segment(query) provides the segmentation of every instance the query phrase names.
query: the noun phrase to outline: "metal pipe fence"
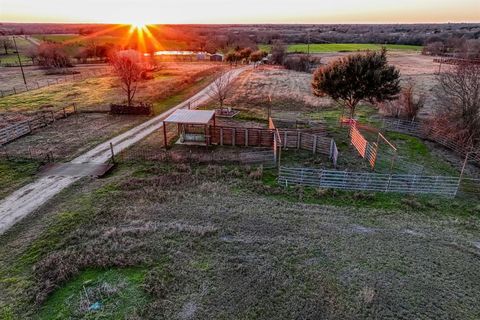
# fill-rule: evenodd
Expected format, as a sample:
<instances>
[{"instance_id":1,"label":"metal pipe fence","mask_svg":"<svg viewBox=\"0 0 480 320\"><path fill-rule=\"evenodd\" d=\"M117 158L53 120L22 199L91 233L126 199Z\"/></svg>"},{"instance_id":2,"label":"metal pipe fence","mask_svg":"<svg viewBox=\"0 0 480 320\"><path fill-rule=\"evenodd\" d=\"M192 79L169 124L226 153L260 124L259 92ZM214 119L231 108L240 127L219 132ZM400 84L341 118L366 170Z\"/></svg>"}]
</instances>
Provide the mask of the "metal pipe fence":
<instances>
[{"instance_id":1,"label":"metal pipe fence","mask_svg":"<svg viewBox=\"0 0 480 320\"><path fill-rule=\"evenodd\" d=\"M384 130L397 132L419 137L419 138L431 140L451 150L464 158L471 150L467 148L462 144L458 142L456 138L448 134L443 128L429 127L424 122L418 121L412 121L400 119L392 119L384 118L382 121L382 127ZM480 153L479 153L471 157L469 161L473 162L478 166L480 166Z\"/></svg>"},{"instance_id":2,"label":"metal pipe fence","mask_svg":"<svg viewBox=\"0 0 480 320\"><path fill-rule=\"evenodd\" d=\"M330 170L306 168L300 168L280 167L278 179L278 183L285 186L294 185L302 185L314 187L346 190L350 191L354 190L376 192L388 192L410 194L432 194L439 195L451 198L455 197L459 189L460 181L460 177L444 176L429 176L417 175L395 174L384 174L361 172L354 172Z\"/></svg>"}]
</instances>

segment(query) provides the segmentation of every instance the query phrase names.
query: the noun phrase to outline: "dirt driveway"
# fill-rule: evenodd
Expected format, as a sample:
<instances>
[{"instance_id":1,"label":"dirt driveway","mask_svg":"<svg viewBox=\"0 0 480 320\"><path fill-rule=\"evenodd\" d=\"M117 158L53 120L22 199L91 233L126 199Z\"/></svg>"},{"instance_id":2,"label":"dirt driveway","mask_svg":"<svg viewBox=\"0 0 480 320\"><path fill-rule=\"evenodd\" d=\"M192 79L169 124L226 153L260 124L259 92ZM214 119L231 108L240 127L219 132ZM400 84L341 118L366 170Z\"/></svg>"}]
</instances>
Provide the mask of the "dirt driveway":
<instances>
[{"instance_id":1,"label":"dirt driveway","mask_svg":"<svg viewBox=\"0 0 480 320\"><path fill-rule=\"evenodd\" d=\"M40 178L36 181L23 187L4 199L0 203L0 234L4 232L16 222L24 217L42 205L62 190L83 177L77 176L47 177ZM188 106L193 107L197 107L201 104L207 102L210 98L208 93L211 88L211 84L192 97L181 103L175 107L144 123L133 128L101 144L89 151L72 160L71 163L79 164L82 163L105 163L110 159L111 155L110 145L112 144L115 154L131 146L149 135L163 126L162 121L170 114L176 110L184 108ZM235 78L250 67L244 67L230 71L232 78Z\"/></svg>"}]
</instances>

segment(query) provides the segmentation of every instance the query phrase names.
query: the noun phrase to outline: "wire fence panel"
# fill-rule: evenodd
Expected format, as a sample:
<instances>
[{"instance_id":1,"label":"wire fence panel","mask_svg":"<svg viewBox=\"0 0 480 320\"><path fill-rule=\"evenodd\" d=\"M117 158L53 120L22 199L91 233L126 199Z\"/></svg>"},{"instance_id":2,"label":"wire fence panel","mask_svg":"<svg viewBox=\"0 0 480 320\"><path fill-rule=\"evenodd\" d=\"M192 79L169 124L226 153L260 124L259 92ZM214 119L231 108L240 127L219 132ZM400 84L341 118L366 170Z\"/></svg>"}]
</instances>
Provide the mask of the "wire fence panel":
<instances>
[{"instance_id":1,"label":"wire fence panel","mask_svg":"<svg viewBox=\"0 0 480 320\"><path fill-rule=\"evenodd\" d=\"M69 116L76 113L76 108L74 104L70 106L64 107L59 109L50 111L34 117L28 120L16 123L7 127L0 129L0 146L8 143L32 132L34 130L46 126L55 121Z\"/></svg>"},{"instance_id":2,"label":"wire fence panel","mask_svg":"<svg viewBox=\"0 0 480 320\"><path fill-rule=\"evenodd\" d=\"M350 132L351 142L357 150L362 157L365 158L367 150L368 144L368 142L365 138L356 127L356 126L352 125L350 129Z\"/></svg>"},{"instance_id":3,"label":"wire fence panel","mask_svg":"<svg viewBox=\"0 0 480 320\"><path fill-rule=\"evenodd\" d=\"M384 118L382 121L382 126L385 130L398 132L407 134L423 138L425 137L425 132L422 126L422 123L417 121L412 121L400 119L392 119Z\"/></svg>"},{"instance_id":4,"label":"wire fence panel","mask_svg":"<svg viewBox=\"0 0 480 320\"><path fill-rule=\"evenodd\" d=\"M133 147L133 148L124 150L115 156L118 160L129 161L159 161L164 162L187 163L214 164L261 164L267 167L276 167L275 153L272 149L268 150L255 150L241 151L237 150L213 151L174 150L166 150L159 148L151 148L153 147L144 148Z\"/></svg>"},{"instance_id":5,"label":"wire fence panel","mask_svg":"<svg viewBox=\"0 0 480 320\"><path fill-rule=\"evenodd\" d=\"M418 121L411 121L399 119L392 119L384 118L382 121L382 125L383 129L411 135L424 139L429 139L453 151L463 157L464 157L471 151L462 144L444 128L433 127L427 126L424 122ZM471 157L469 160L480 166L480 152Z\"/></svg>"},{"instance_id":6,"label":"wire fence panel","mask_svg":"<svg viewBox=\"0 0 480 320\"><path fill-rule=\"evenodd\" d=\"M434 194L449 197L454 197L458 192L460 177L438 176L403 175L399 174L383 174L359 172L352 172L331 170L304 168L296 168L280 167L278 180L279 184L287 186L296 184L315 187L348 190L353 191L353 190L377 192L390 192L412 194Z\"/></svg>"},{"instance_id":7,"label":"wire fence panel","mask_svg":"<svg viewBox=\"0 0 480 320\"><path fill-rule=\"evenodd\" d=\"M27 121L23 121L7 127L0 129L0 145L2 145L14 140L25 135L30 133L32 130L29 124L29 123L28 119Z\"/></svg>"},{"instance_id":8,"label":"wire fence panel","mask_svg":"<svg viewBox=\"0 0 480 320\"><path fill-rule=\"evenodd\" d=\"M104 69L84 72L80 74L63 75L56 78L36 81L30 82L26 85L21 85L14 86L10 89L0 90L0 98L21 93L28 91L34 90L53 85L63 83L70 81L83 80L94 77L99 76L103 76L111 74L111 69L107 68L102 68Z\"/></svg>"}]
</instances>

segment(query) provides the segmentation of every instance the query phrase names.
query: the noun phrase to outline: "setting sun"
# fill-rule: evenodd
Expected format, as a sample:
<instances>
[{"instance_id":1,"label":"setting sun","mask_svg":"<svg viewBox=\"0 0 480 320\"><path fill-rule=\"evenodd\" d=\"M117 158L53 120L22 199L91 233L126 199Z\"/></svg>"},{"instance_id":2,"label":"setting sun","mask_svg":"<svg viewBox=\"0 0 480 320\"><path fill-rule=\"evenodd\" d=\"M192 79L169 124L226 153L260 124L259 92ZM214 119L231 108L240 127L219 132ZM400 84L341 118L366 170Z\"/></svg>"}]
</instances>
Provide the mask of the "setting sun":
<instances>
[{"instance_id":1,"label":"setting sun","mask_svg":"<svg viewBox=\"0 0 480 320\"><path fill-rule=\"evenodd\" d=\"M138 29L143 29L145 28L147 24L146 24L142 22L133 22L131 23L130 23L133 28Z\"/></svg>"}]
</instances>

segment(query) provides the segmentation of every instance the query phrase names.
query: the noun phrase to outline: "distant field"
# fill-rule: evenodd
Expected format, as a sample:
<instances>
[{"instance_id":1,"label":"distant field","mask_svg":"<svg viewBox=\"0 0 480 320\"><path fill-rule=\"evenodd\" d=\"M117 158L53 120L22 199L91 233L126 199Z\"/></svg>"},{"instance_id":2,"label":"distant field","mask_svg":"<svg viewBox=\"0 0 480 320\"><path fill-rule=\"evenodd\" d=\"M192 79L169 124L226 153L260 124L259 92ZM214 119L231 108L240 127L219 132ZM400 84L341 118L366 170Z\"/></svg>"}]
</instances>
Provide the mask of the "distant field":
<instances>
[{"instance_id":1,"label":"distant field","mask_svg":"<svg viewBox=\"0 0 480 320\"><path fill-rule=\"evenodd\" d=\"M420 51L422 47L421 46L405 45L397 45L389 44L385 45L377 44L352 44L348 43L330 44L320 44L310 44L310 52L313 53L338 52L360 51L363 50L378 50L385 46L389 50L412 51ZM293 44L288 46L288 52L307 52L308 48L308 44ZM269 50L271 46L269 45L261 45L260 47L265 50Z\"/></svg>"},{"instance_id":2,"label":"distant field","mask_svg":"<svg viewBox=\"0 0 480 320\"><path fill-rule=\"evenodd\" d=\"M17 44L18 49L20 53L20 57L23 63L24 62L31 62L31 60L23 54L26 52L26 51L32 44L28 41L22 38L16 37L15 40ZM18 59L17 55L12 48L8 50L9 54L5 56L3 48L1 48L0 53L0 64L5 64L18 63Z\"/></svg>"},{"instance_id":3,"label":"distant field","mask_svg":"<svg viewBox=\"0 0 480 320\"><path fill-rule=\"evenodd\" d=\"M41 106L50 105L58 107L63 106L68 103L76 103L80 109L108 109L109 103L122 103L124 96L116 77L104 77L94 77L79 81L68 82L50 86L0 99L0 113L7 111L18 112L37 111ZM153 79L140 82L135 99L146 102L157 103L173 96L204 78L215 74L222 68L217 65L209 63L168 63L162 69L153 73Z\"/></svg>"},{"instance_id":4,"label":"distant field","mask_svg":"<svg viewBox=\"0 0 480 320\"><path fill-rule=\"evenodd\" d=\"M67 41L74 43L82 43L91 39L95 39L95 41L103 43L116 43L120 41L120 37L105 35L97 36L93 38L89 38L85 36L82 36L78 34L38 34L31 37L44 41L48 41L59 42L59 43Z\"/></svg>"},{"instance_id":5,"label":"distant field","mask_svg":"<svg viewBox=\"0 0 480 320\"><path fill-rule=\"evenodd\" d=\"M125 37L106 35L101 35L93 37L85 36L77 34L38 34L32 36L32 37L41 41L51 41L59 43L67 42L73 46L78 45L84 45L90 41L95 40L96 43L101 44L105 44L109 43L123 46L127 45ZM188 45L185 41L159 39L158 41L161 48L159 46L158 50L182 50L187 49ZM131 41L136 42L135 37L132 37Z\"/></svg>"}]
</instances>

